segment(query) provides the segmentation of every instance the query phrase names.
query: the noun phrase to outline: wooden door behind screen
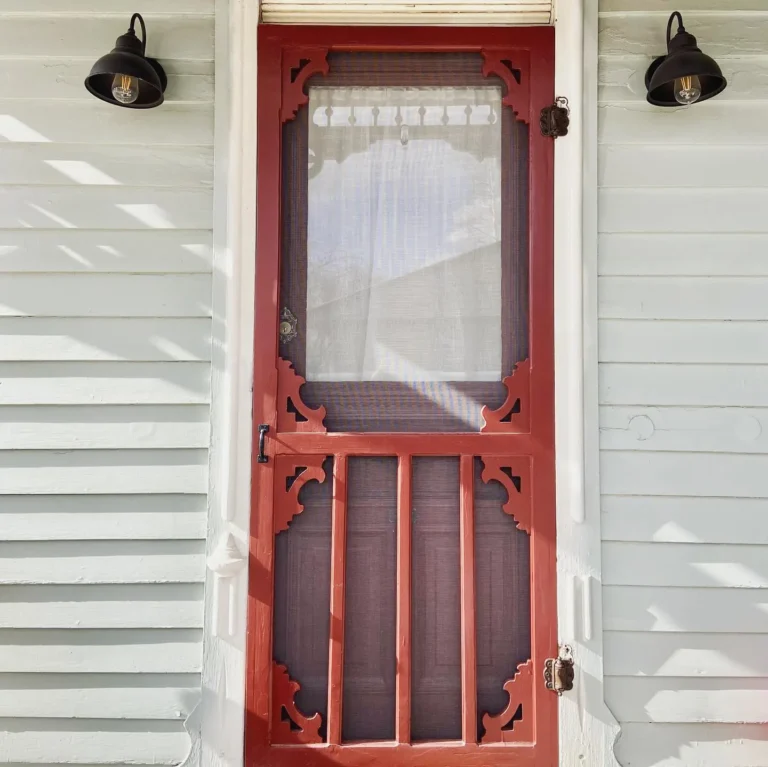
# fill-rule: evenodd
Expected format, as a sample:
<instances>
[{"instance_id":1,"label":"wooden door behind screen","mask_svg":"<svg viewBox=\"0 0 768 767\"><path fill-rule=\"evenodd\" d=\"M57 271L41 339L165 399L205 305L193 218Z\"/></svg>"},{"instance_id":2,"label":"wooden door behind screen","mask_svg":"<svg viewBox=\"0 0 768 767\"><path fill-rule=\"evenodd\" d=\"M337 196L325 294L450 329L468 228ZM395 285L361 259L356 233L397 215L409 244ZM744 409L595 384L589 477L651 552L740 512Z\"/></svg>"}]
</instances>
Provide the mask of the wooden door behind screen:
<instances>
[{"instance_id":1,"label":"wooden door behind screen","mask_svg":"<svg viewBox=\"0 0 768 767\"><path fill-rule=\"evenodd\" d=\"M322 28L262 26L259 31L258 98L258 232L254 409L255 434L253 500L250 570L246 751L247 765L359 765L447 767L519 765L555 766L557 759L556 697L542 683L544 659L556 653L552 280L552 143L538 131L538 112L553 101L553 33L552 29Z\"/></svg>"}]
</instances>

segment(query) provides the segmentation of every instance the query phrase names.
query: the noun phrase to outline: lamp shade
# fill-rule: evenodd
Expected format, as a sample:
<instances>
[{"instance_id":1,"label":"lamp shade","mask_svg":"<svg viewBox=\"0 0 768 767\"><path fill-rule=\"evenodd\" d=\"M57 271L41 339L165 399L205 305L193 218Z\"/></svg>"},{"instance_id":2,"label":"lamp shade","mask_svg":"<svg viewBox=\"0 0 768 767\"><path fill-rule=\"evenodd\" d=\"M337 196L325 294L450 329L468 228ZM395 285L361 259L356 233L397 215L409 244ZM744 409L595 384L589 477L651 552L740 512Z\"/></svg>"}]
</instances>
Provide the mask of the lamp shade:
<instances>
[{"instance_id":1,"label":"lamp shade","mask_svg":"<svg viewBox=\"0 0 768 767\"><path fill-rule=\"evenodd\" d=\"M675 96L675 80L697 77L700 83L701 92L696 101L704 101L722 92L728 84L715 60L698 49L696 38L685 30L681 15L675 11L670 17L667 29L667 55L656 59L651 65L646 73L647 101L652 104L663 107L675 107L681 105ZM679 27L675 37L670 39L672 22L676 15L679 19Z\"/></svg>"},{"instance_id":2,"label":"lamp shade","mask_svg":"<svg viewBox=\"0 0 768 767\"><path fill-rule=\"evenodd\" d=\"M93 66L85 82L86 89L97 98L112 104L130 108L145 109L158 106L163 103L167 81L164 71L158 62L145 56L146 34L143 21L139 15L135 14L129 30L118 38L112 51L99 59ZM138 89L138 96L130 103L121 102L113 95L113 83L116 76L134 78ZM133 28L136 18L140 21L145 39L139 40Z\"/></svg>"}]
</instances>

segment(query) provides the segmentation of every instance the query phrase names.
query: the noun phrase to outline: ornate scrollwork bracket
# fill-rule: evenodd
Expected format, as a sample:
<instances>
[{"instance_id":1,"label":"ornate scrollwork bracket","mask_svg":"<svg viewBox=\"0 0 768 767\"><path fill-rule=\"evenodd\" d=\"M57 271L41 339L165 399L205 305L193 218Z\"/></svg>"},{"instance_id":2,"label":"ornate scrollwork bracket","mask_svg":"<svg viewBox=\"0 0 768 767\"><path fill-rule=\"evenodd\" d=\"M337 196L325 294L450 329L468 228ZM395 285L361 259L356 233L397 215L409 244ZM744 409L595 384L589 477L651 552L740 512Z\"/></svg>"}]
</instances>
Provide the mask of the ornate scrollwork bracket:
<instances>
[{"instance_id":1,"label":"ornate scrollwork bracket","mask_svg":"<svg viewBox=\"0 0 768 767\"><path fill-rule=\"evenodd\" d=\"M489 50L483 50L484 64L482 72L485 77L496 76L501 79L505 87L505 93L502 99L502 104L512 109L516 117L520 121L530 124L530 103L528 69L528 51L515 49L507 51Z\"/></svg>"},{"instance_id":2,"label":"ornate scrollwork bracket","mask_svg":"<svg viewBox=\"0 0 768 767\"><path fill-rule=\"evenodd\" d=\"M282 77L281 123L294 119L300 107L308 102L308 95L305 91L305 84L310 77L317 74L326 75L330 69L327 60L328 48L297 48L285 51L284 55Z\"/></svg>"},{"instance_id":3,"label":"ornate scrollwork bracket","mask_svg":"<svg viewBox=\"0 0 768 767\"><path fill-rule=\"evenodd\" d=\"M481 412L484 422L481 433L530 433L530 360L527 359L515 365L511 375L504 378L503 382L507 390L507 396L501 407L496 410L492 410L487 406L483 407Z\"/></svg>"},{"instance_id":4,"label":"ornate scrollwork bracket","mask_svg":"<svg viewBox=\"0 0 768 767\"><path fill-rule=\"evenodd\" d=\"M300 684L290 678L286 666L273 663L272 674L272 728L271 739L272 743L282 745L323 743L319 731L322 721L321 715L317 713L309 717L305 716L297 707L295 703L295 695L300 689Z\"/></svg>"},{"instance_id":5,"label":"ornate scrollwork bracket","mask_svg":"<svg viewBox=\"0 0 768 767\"><path fill-rule=\"evenodd\" d=\"M278 421L278 432L327 432L323 422L326 415L326 409L322 406L315 409L310 408L301 400L300 391L306 380L296 373L290 361L278 357L278 407L277 411Z\"/></svg>"},{"instance_id":6,"label":"ornate scrollwork bracket","mask_svg":"<svg viewBox=\"0 0 768 767\"><path fill-rule=\"evenodd\" d=\"M304 511L304 507L299 500L299 494L302 488L310 481L314 480L321 483L325 482L326 474L323 464L326 456L320 455L294 456L288 455L280 455L275 459L274 534L287 530L293 518Z\"/></svg>"},{"instance_id":7,"label":"ornate scrollwork bracket","mask_svg":"<svg viewBox=\"0 0 768 767\"><path fill-rule=\"evenodd\" d=\"M533 668L532 659L518 666L515 676L502 686L509 696L509 703L502 712L495 716L485 713L482 718L482 724L485 732L481 740L481 744L533 742L533 718L532 714L533 694Z\"/></svg>"},{"instance_id":8,"label":"ornate scrollwork bracket","mask_svg":"<svg viewBox=\"0 0 768 767\"><path fill-rule=\"evenodd\" d=\"M500 457L494 456L482 456L483 467L481 478L486 484L495 480L502 484L508 493L508 500L503 506L503 511L514 519L518 528L530 534L532 525L531 482L530 459L526 456Z\"/></svg>"}]
</instances>

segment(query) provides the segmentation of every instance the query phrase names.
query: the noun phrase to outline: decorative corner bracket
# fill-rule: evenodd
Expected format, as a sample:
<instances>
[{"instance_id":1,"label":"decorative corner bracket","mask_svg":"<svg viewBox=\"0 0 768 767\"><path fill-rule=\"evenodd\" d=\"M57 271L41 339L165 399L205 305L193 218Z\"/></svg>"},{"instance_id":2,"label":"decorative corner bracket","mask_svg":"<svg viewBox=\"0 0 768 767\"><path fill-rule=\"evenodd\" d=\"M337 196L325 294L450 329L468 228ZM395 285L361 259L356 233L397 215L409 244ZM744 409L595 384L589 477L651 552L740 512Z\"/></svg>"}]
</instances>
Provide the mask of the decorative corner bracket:
<instances>
[{"instance_id":1,"label":"decorative corner bracket","mask_svg":"<svg viewBox=\"0 0 768 767\"><path fill-rule=\"evenodd\" d=\"M304 404L300 395L300 389L307 381L296 373L290 361L278 357L278 432L327 432L323 422L326 415L326 410L323 406L313 409Z\"/></svg>"},{"instance_id":2,"label":"decorative corner bracket","mask_svg":"<svg viewBox=\"0 0 768 767\"><path fill-rule=\"evenodd\" d=\"M329 65L327 61L328 48L296 48L284 51L282 75L281 122L286 122L295 118L300 107L308 102L308 95L305 91L305 84L310 77L317 74L326 75L329 71Z\"/></svg>"},{"instance_id":3,"label":"decorative corner bracket","mask_svg":"<svg viewBox=\"0 0 768 767\"><path fill-rule=\"evenodd\" d=\"M529 707L533 707L533 668L532 659L518 666L514 677L506 682L503 686L509 697L509 703L501 713L495 716L485 713L482 718L482 724L485 732L481 740L481 744L533 742L533 715L529 715Z\"/></svg>"},{"instance_id":4,"label":"decorative corner bracket","mask_svg":"<svg viewBox=\"0 0 768 767\"><path fill-rule=\"evenodd\" d=\"M567 135L570 122L570 110L568 104L568 99L564 97L557 97L554 104L544 108L540 114L540 128L542 135L546 137L557 138Z\"/></svg>"},{"instance_id":5,"label":"decorative corner bracket","mask_svg":"<svg viewBox=\"0 0 768 767\"><path fill-rule=\"evenodd\" d=\"M286 745L322 743L322 739L319 732L322 720L320 713L316 713L309 718L300 712L295 703L295 695L300 689L300 684L290 678L286 666L273 663L272 672L272 727L271 740L273 744Z\"/></svg>"},{"instance_id":6,"label":"decorative corner bracket","mask_svg":"<svg viewBox=\"0 0 768 767\"><path fill-rule=\"evenodd\" d=\"M308 482L313 480L323 483L327 477L323 465L326 456L321 455L295 456L281 455L275 459L274 534L287 530L293 518L304 511L304 507L299 500L299 494L301 490Z\"/></svg>"},{"instance_id":7,"label":"decorative corner bracket","mask_svg":"<svg viewBox=\"0 0 768 767\"><path fill-rule=\"evenodd\" d=\"M505 87L505 93L502 99L502 105L511 108L518 120L530 124L530 100L528 70L528 52L521 49L505 50L483 50L484 63L482 73L484 77L496 76L501 79Z\"/></svg>"},{"instance_id":8,"label":"decorative corner bracket","mask_svg":"<svg viewBox=\"0 0 768 767\"><path fill-rule=\"evenodd\" d=\"M484 422L481 433L525 433L530 432L530 360L527 359L515 365L511 375L504 378L503 382L508 392L504 403L496 410L491 410L488 406L484 406L481 412Z\"/></svg>"},{"instance_id":9,"label":"decorative corner bracket","mask_svg":"<svg viewBox=\"0 0 768 767\"><path fill-rule=\"evenodd\" d=\"M503 506L503 511L514 519L518 528L530 535L532 526L532 511L530 487L530 458L525 456L509 457L485 456L481 458L484 467L480 477L486 484L494 480L502 484L508 493L508 500Z\"/></svg>"}]
</instances>

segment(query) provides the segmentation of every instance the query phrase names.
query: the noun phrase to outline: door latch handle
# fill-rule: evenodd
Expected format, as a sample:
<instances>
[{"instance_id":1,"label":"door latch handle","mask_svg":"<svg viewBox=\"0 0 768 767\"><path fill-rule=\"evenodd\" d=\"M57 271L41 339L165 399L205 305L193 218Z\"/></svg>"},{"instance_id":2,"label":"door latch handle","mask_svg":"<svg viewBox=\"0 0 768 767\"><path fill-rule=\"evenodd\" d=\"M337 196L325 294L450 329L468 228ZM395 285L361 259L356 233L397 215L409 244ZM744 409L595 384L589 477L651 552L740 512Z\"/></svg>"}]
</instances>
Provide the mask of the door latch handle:
<instances>
[{"instance_id":1,"label":"door latch handle","mask_svg":"<svg viewBox=\"0 0 768 767\"><path fill-rule=\"evenodd\" d=\"M269 424L260 424L258 428L259 432L257 462L263 464L268 462L268 457L265 453L265 446L266 436L270 429Z\"/></svg>"}]
</instances>

